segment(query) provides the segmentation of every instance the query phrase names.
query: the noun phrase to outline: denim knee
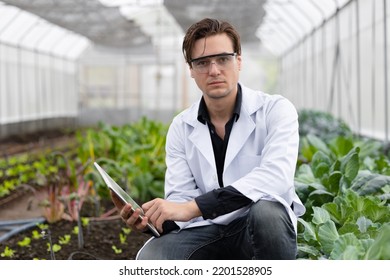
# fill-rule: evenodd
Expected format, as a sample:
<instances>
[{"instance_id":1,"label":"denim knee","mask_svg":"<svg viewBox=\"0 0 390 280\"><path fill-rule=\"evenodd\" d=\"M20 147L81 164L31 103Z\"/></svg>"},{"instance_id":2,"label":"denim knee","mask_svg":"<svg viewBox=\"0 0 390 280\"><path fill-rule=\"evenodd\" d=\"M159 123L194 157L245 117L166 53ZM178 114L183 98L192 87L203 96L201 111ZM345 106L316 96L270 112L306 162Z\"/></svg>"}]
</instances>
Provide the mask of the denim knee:
<instances>
[{"instance_id":1,"label":"denim knee","mask_svg":"<svg viewBox=\"0 0 390 280\"><path fill-rule=\"evenodd\" d=\"M296 255L296 236L293 224L292 223L284 206L278 202L260 200L252 206L248 216L248 230L255 253L255 258L260 259L294 259Z\"/></svg>"}]
</instances>

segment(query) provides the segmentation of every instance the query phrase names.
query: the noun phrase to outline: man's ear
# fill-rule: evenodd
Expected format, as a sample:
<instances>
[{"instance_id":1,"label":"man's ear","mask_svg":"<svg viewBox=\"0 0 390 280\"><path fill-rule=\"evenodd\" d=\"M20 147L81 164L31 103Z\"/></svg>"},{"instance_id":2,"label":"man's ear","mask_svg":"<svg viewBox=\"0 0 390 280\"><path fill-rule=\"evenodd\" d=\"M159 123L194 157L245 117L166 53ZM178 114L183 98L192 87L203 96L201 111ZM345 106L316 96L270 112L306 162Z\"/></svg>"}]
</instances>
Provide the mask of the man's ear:
<instances>
[{"instance_id":1,"label":"man's ear","mask_svg":"<svg viewBox=\"0 0 390 280\"><path fill-rule=\"evenodd\" d=\"M241 71L241 66L242 60L241 55L238 55L237 58L238 70Z\"/></svg>"},{"instance_id":2,"label":"man's ear","mask_svg":"<svg viewBox=\"0 0 390 280\"><path fill-rule=\"evenodd\" d=\"M194 78L194 71L193 73L194 70L190 67L189 67L191 78Z\"/></svg>"}]
</instances>

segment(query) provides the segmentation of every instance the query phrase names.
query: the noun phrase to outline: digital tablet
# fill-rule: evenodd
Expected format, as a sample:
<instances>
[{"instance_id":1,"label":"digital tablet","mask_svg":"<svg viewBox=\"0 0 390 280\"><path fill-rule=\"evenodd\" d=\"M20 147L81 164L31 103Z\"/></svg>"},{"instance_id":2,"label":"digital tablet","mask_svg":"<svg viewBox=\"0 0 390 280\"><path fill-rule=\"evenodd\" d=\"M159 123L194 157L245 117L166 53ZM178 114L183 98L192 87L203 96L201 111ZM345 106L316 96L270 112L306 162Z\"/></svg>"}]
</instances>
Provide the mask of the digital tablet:
<instances>
[{"instance_id":1,"label":"digital tablet","mask_svg":"<svg viewBox=\"0 0 390 280\"><path fill-rule=\"evenodd\" d=\"M144 212L142 208L132 199L130 195L121 188L105 171L98 163L94 162L94 164L98 171L101 175L106 184L123 202L132 206L132 211L136 211L134 210L139 209L141 210L140 218L142 219L144 216ZM160 234L154 226L154 225L149 222L148 222L147 226L152 232L155 237L159 237L161 235Z\"/></svg>"}]
</instances>

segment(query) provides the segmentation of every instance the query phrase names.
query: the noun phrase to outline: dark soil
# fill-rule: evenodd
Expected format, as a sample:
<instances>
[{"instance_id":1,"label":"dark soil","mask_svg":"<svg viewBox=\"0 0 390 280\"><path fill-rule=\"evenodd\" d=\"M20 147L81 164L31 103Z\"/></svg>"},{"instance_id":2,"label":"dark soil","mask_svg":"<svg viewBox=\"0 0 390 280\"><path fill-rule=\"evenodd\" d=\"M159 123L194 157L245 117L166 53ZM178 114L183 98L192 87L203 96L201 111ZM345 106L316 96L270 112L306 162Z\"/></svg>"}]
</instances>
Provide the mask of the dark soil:
<instances>
[{"instance_id":1,"label":"dark soil","mask_svg":"<svg viewBox=\"0 0 390 280\"><path fill-rule=\"evenodd\" d=\"M150 236L148 235L133 231L126 234L122 229L128 229L119 216L116 215L104 218L91 218L87 226L82 226L82 237L80 245L79 242L78 234L73 231L78 223L64 220L48 225L48 230L45 230L46 234L46 238L32 239L33 231L43 232L37 225L13 236L0 244L0 253L4 252L6 247L14 251L13 257L0 257L0 259L15 259L20 260L43 259L50 259L65 260L69 259L80 260L92 259L111 260L130 260L135 258L138 251ZM54 248L56 244L61 246L61 249L54 253L54 257L49 249L49 238L50 236ZM66 235L71 235L70 242L66 244L60 244L60 240ZM26 237L31 238L31 243L27 246L21 246L18 242L23 241ZM124 240L120 238L120 234L125 236Z\"/></svg>"}]
</instances>

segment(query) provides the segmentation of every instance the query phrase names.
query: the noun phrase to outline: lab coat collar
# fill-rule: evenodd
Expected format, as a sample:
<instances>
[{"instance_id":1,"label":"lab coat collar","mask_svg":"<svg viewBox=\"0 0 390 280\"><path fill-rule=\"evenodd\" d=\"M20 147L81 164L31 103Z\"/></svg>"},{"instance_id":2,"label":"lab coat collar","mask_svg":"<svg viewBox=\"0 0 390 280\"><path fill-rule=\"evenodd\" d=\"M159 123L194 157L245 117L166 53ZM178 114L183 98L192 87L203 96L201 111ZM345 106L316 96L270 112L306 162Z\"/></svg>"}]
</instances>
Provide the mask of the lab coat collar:
<instances>
[{"instance_id":1,"label":"lab coat collar","mask_svg":"<svg viewBox=\"0 0 390 280\"><path fill-rule=\"evenodd\" d=\"M241 85L242 91L242 100L240 117L234 125L230 136L229 145L226 156L224 169L226 169L233 160L255 128L256 127L255 123L252 119L251 115L260 109L264 102L264 97L262 93L252 90ZM207 124L203 124L197 120L200 100L191 106L183 117L184 122L193 127L193 132L189 135L189 139L197 148L207 160L212 167L215 168L215 162L211 139L204 136L209 136L209 132Z\"/></svg>"}]
</instances>

